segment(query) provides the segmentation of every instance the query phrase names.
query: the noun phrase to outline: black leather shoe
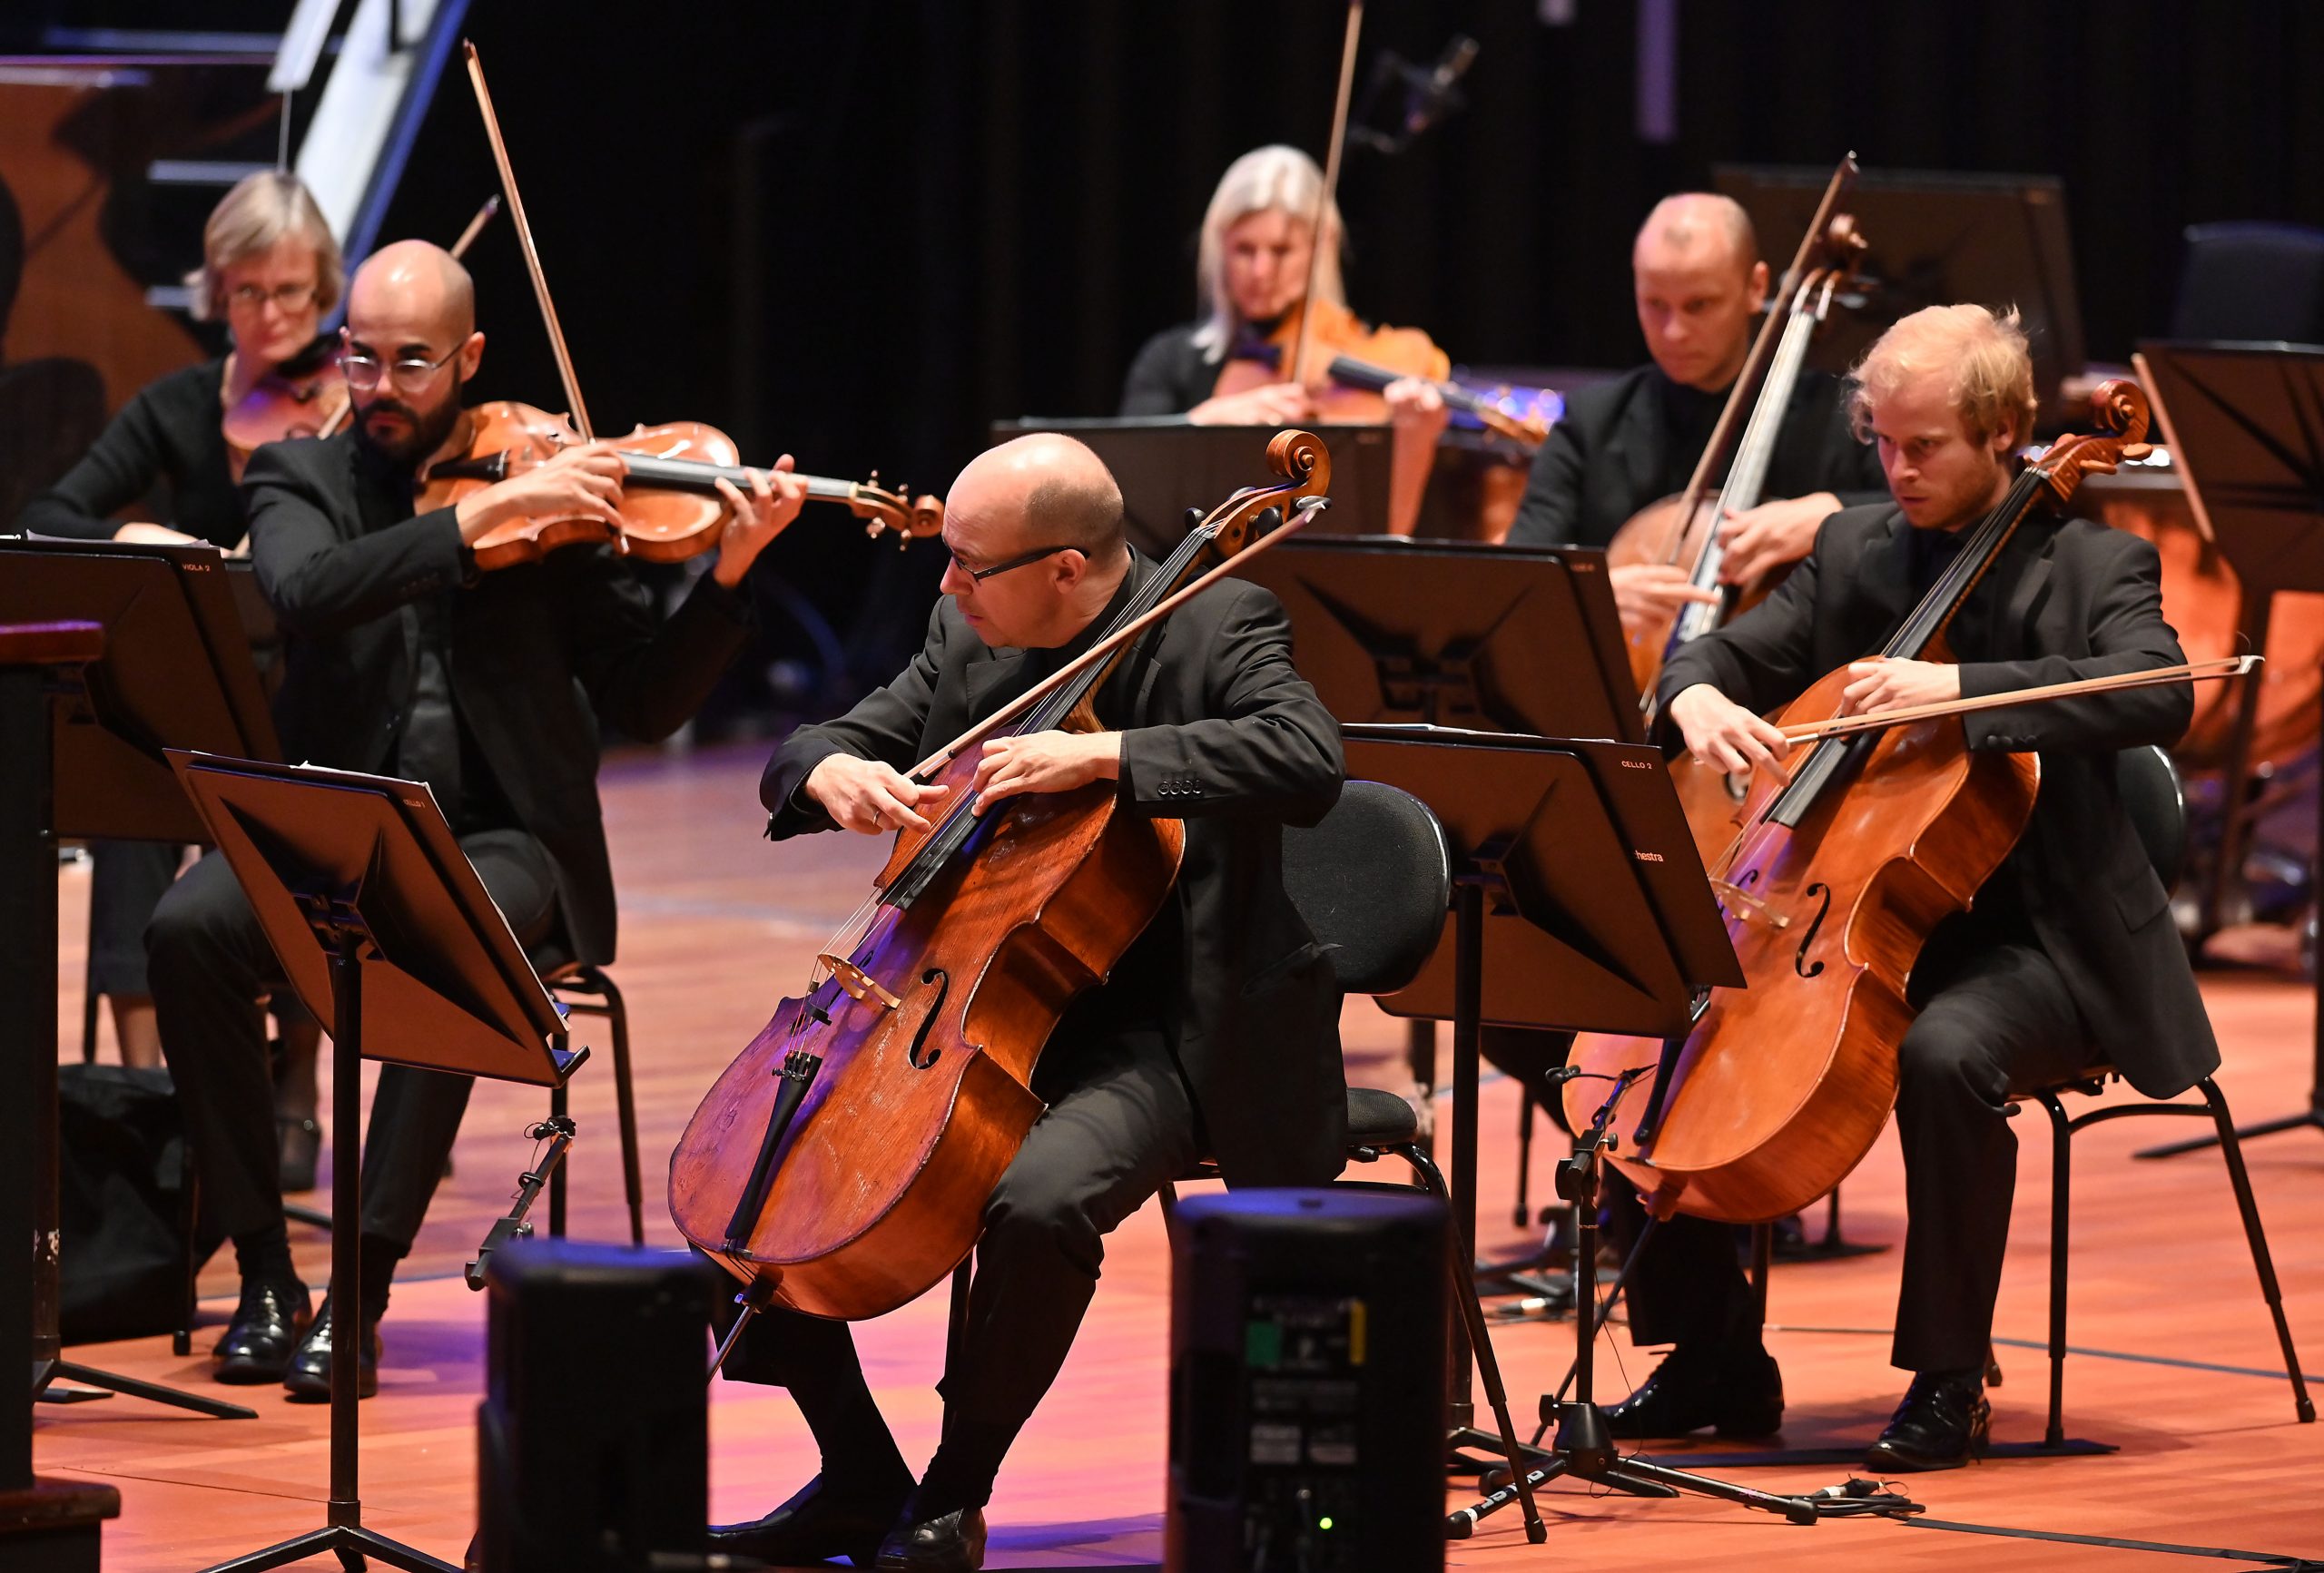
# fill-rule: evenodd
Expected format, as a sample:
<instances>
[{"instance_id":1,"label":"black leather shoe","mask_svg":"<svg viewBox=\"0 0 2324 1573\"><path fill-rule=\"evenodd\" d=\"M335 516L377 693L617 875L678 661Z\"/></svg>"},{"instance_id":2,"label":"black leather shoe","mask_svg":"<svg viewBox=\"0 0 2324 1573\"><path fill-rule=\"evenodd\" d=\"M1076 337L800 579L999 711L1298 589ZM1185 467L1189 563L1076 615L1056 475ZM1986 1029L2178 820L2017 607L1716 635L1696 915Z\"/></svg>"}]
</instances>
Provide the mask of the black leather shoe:
<instances>
[{"instance_id":1,"label":"black leather shoe","mask_svg":"<svg viewBox=\"0 0 2324 1573\"><path fill-rule=\"evenodd\" d=\"M712 1551L753 1558L773 1567L818 1563L845 1555L858 1567L872 1567L884 1535L895 1523L913 1488L908 1474L877 1489L840 1492L828 1489L820 1474L783 1504L757 1520L710 1528L708 1547Z\"/></svg>"},{"instance_id":2,"label":"black leather shoe","mask_svg":"<svg viewBox=\"0 0 2324 1573\"><path fill-rule=\"evenodd\" d=\"M982 1568L987 1539L985 1520L980 1509L971 1508L949 1513L926 1521L897 1523L879 1544L876 1568L888 1573L974 1573Z\"/></svg>"},{"instance_id":3,"label":"black leather shoe","mask_svg":"<svg viewBox=\"0 0 2324 1573\"><path fill-rule=\"evenodd\" d=\"M1872 1470L1891 1472L1917 1472L1957 1469L1983 1452L1989 1437L1991 1412L1979 1373L1921 1373L1916 1375L1886 1430L1866 1453L1866 1463Z\"/></svg>"},{"instance_id":4,"label":"black leather shoe","mask_svg":"<svg viewBox=\"0 0 2324 1573\"><path fill-rule=\"evenodd\" d=\"M291 1398L307 1401L328 1401L330 1397L335 1319L333 1303L327 1297L323 1308L296 1348L281 1378ZM358 1363L358 1396L365 1399L378 1391L381 1344L376 1319L364 1318Z\"/></svg>"},{"instance_id":5,"label":"black leather shoe","mask_svg":"<svg viewBox=\"0 0 2324 1573\"><path fill-rule=\"evenodd\" d=\"M1768 1436L1779 1430L1784 1403L1779 1369L1770 1355L1756 1343L1742 1351L1701 1351L1681 1343L1633 1394L1604 1411L1610 1434L1617 1439L1673 1438L1710 1426L1727 1437L1751 1438Z\"/></svg>"},{"instance_id":6,"label":"black leather shoe","mask_svg":"<svg viewBox=\"0 0 2324 1573\"><path fill-rule=\"evenodd\" d=\"M322 1132L316 1119L278 1116L280 1187L286 1193L305 1193L316 1189L318 1165Z\"/></svg>"},{"instance_id":7,"label":"black leather shoe","mask_svg":"<svg viewBox=\"0 0 2324 1573\"><path fill-rule=\"evenodd\" d=\"M284 1281L245 1283L234 1314L214 1352L222 1361L214 1375L219 1382L237 1385L267 1384L281 1379L295 1345L311 1319L311 1297L306 1285L294 1278Z\"/></svg>"}]
</instances>

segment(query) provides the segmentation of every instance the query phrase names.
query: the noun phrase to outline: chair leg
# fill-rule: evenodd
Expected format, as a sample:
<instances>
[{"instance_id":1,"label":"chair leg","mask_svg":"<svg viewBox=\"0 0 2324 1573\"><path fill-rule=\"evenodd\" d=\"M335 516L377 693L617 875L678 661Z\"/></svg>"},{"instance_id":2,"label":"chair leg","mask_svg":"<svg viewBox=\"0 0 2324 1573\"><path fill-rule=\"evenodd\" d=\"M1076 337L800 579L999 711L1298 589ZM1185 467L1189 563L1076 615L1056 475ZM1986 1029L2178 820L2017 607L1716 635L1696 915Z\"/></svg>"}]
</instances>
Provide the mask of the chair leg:
<instances>
[{"instance_id":1,"label":"chair leg","mask_svg":"<svg viewBox=\"0 0 2324 1573\"><path fill-rule=\"evenodd\" d=\"M602 994L610 1026L625 1186L633 1246L644 1245L642 1184L635 1093L625 1001L610 978L600 968L591 967L582 972L589 986Z\"/></svg>"},{"instance_id":2,"label":"chair leg","mask_svg":"<svg viewBox=\"0 0 2324 1573\"><path fill-rule=\"evenodd\" d=\"M1463 1320L1482 1386L1495 1419L1504 1459L1520 1495L1530 1542L1539 1544L1547 1538L1528 1478L1528 1462L1517 1440L1502 1380L1475 1286L1471 1247L1451 1210L1448 1186L1433 1160L1415 1144L1404 1143L1387 1148L1404 1159L1421 1179L1424 1188L1446 1207L1448 1248L1446 1261L1452 1299Z\"/></svg>"},{"instance_id":3,"label":"chair leg","mask_svg":"<svg viewBox=\"0 0 2324 1573\"><path fill-rule=\"evenodd\" d=\"M2240 1140L2225 1099L2211 1077L2206 1076L2199 1084L2211 1114L2260 1286L2274 1325L2293 1394L2296 1416L2302 1424L2315 1421L2315 1407L2307 1391L2283 1307L2279 1284L2240 1148Z\"/></svg>"},{"instance_id":4,"label":"chair leg","mask_svg":"<svg viewBox=\"0 0 2324 1573\"><path fill-rule=\"evenodd\" d=\"M2055 1092L2044 1089L2038 1096L2052 1122L2053 1145L2048 1332L2049 1356L2049 1390L2044 1446L2054 1448L2063 1445L2063 1362L2066 1357L2066 1340L2071 1198L2071 1124Z\"/></svg>"}]
</instances>

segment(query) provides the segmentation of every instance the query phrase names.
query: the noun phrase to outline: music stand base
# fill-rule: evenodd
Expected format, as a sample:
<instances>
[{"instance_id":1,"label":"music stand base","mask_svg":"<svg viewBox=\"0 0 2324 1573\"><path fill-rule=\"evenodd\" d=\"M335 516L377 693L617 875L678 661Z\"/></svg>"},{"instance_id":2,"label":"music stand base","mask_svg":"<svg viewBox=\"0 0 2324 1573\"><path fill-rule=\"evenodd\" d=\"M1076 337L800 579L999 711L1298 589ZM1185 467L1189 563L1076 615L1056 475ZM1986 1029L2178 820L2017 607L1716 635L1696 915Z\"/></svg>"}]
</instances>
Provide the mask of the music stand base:
<instances>
[{"instance_id":1,"label":"music stand base","mask_svg":"<svg viewBox=\"0 0 2324 1573\"><path fill-rule=\"evenodd\" d=\"M44 1370L34 1368L34 1397L37 1401L58 1403L84 1402L118 1393L189 1411L219 1419L256 1420L257 1412L250 1408L116 1374L78 1363L60 1360L48 1362ZM52 1390L51 1384L63 1380L85 1384L84 1389Z\"/></svg>"},{"instance_id":2,"label":"music stand base","mask_svg":"<svg viewBox=\"0 0 2324 1573\"><path fill-rule=\"evenodd\" d=\"M335 1554L346 1568L359 1568L367 1558L409 1573L463 1573L460 1568L358 1525L330 1525L212 1567L207 1573L259 1573L328 1554Z\"/></svg>"},{"instance_id":3,"label":"music stand base","mask_svg":"<svg viewBox=\"0 0 2324 1573\"><path fill-rule=\"evenodd\" d=\"M2237 1127L2238 1139L2243 1142L2290 1130L2306 1129L2324 1131L2324 1107L2312 1106L2306 1112ZM2137 1150L2133 1156L2142 1159L2158 1159L2219 1146L2220 1139L2215 1134Z\"/></svg>"}]
</instances>

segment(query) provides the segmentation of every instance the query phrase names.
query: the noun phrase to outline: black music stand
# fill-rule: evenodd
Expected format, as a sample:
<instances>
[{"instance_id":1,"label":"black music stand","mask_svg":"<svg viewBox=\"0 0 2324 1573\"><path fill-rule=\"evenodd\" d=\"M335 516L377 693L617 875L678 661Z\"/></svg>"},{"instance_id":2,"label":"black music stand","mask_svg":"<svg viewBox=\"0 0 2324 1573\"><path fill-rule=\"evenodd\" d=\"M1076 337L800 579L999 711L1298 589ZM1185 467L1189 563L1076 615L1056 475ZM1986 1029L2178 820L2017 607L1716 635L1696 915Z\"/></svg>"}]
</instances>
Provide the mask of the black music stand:
<instances>
[{"instance_id":1,"label":"black music stand","mask_svg":"<svg viewBox=\"0 0 2324 1573\"><path fill-rule=\"evenodd\" d=\"M2324 591L2324 347L2180 343L2140 344L2158 408L2166 411L2174 459L2243 589L2240 638L2251 652L2265 652L2274 596L2284 591ZM2258 714L2260 684L2247 678L2241 685L2226 762L2223 818L2217 860L2202 898L2202 932L2216 929L2230 887L2237 879L2249 821L2242 794ZM2308 1109L2239 1129L2243 1140L2299 1128L2324 1130L2324 969L2319 969L2319 1015ZM2139 1157L2161 1157L2216 1145L2216 1136L2144 1148ZM2319 841L2319 863L2310 891L2324 890L2324 841Z\"/></svg>"},{"instance_id":2,"label":"black music stand","mask_svg":"<svg viewBox=\"0 0 2324 1573\"><path fill-rule=\"evenodd\" d=\"M1292 621L1300 671L1343 723L1415 723L1502 733L1643 742L1642 720L1601 551L1575 547L1539 548L1396 538L1301 536L1251 559L1238 575L1275 593Z\"/></svg>"},{"instance_id":3,"label":"black music stand","mask_svg":"<svg viewBox=\"0 0 2324 1573\"><path fill-rule=\"evenodd\" d=\"M558 1088L587 1054L566 1048L563 1011L547 992L425 785L385 778L170 751L168 760L243 890L300 999L332 1029L333 1116L340 1145L332 1165L332 1293L337 1316L359 1304L361 1061L367 1057L411 1067ZM325 1527L215 1566L208 1573L255 1573L330 1552L352 1568L369 1556L410 1573L458 1573L446 1563L362 1527L359 1486L358 1363L350 1340L331 1364L330 1493Z\"/></svg>"},{"instance_id":4,"label":"black music stand","mask_svg":"<svg viewBox=\"0 0 2324 1573\"><path fill-rule=\"evenodd\" d=\"M1506 733L1644 741L1623 634L1599 550L1512 547L1470 543L1304 535L1250 561L1242 573L1282 599L1292 622L1299 665L1330 712L1344 723L1419 723ZM1531 1256L1479 1264L1478 1273L1558 1303L1564 1285L1534 1273L1554 1260L1554 1234ZM1408 1057L1415 1080L1433 1083L1434 1022L1419 1018L1411 1023ZM1503 1041L1495 1062L1518 1074L1520 1045ZM1461 1093L1456 1061L1454 1131L1474 1109ZM1555 1048L1545 1039L1526 1078L1529 1090Z\"/></svg>"},{"instance_id":5,"label":"black music stand","mask_svg":"<svg viewBox=\"0 0 2324 1573\"><path fill-rule=\"evenodd\" d=\"M1253 473L1265 474L1265 450L1281 426L1197 425L1175 416L1155 418L1040 419L1033 417L993 422L989 434L995 444L1033 433L1057 432L1073 437L1096 451L1115 477L1123 493L1127 527L1134 545L1157 557L1167 555L1187 535L1186 512L1191 506L1206 507L1246 486ZM1305 427L1324 442L1332 460L1332 516L1341 527L1366 533L1385 532L1388 509L1392 432L1385 425L1313 425Z\"/></svg>"},{"instance_id":6,"label":"black music stand","mask_svg":"<svg viewBox=\"0 0 2324 1573\"><path fill-rule=\"evenodd\" d=\"M28 860L22 900L50 913L36 957L41 989L54 1010L57 869L54 843L59 837L203 841L207 835L162 755L165 746L189 746L266 758L278 752L272 723L222 558L214 547L11 538L0 541L0 623L70 617L106 628L105 657L84 669L78 683L53 688L44 703L51 768L40 793L47 811L40 860ZM55 1048L52 1026L47 1049L23 1073L36 1106L34 1312L32 1325L36 1397L64 1403L118 1392L226 1419L255 1419L251 1409L65 1362L58 1332ZM60 1380L87 1384L82 1389L53 1387Z\"/></svg>"},{"instance_id":7,"label":"black music stand","mask_svg":"<svg viewBox=\"0 0 2324 1573\"><path fill-rule=\"evenodd\" d=\"M1378 1002L1392 1014L1453 1022L1453 1120L1449 1182L1458 1227L1474 1231L1480 1026L1483 1024L1667 1037L1685 1032L1704 989L1745 982L1659 751L1640 744L1531 737L1430 727L1354 724L1344 728L1348 775L1398 786L1428 804L1445 830L1455 870L1452 923L1412 986ZM1498 1440L1475 1429L1466 1336L1452 1329L1452 1410L1455 1446L1486 1446Z\"/></svg>"}]
</instances>

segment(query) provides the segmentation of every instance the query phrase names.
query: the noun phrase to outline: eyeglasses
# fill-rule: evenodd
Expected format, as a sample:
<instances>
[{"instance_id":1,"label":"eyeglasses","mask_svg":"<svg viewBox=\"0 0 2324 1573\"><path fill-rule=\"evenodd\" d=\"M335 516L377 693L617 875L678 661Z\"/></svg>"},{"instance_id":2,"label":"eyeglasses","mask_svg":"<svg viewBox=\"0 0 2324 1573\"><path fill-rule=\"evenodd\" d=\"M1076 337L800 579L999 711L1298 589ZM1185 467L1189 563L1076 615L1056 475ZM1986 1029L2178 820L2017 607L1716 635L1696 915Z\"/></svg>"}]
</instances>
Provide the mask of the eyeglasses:
<instances>
[{"instance_id":1,"label":"eyeglasses","mask_svg":"<svg viewBox=\"0 0 2324 1573\"><path fill-rule=\"evenodd\" d=\"M1012 557L996 565L980 569L970 567L960 558L956 553L952 555L952 564L972 580L980 583L991 577L1064 552L1079 548L1065 546L1053 546L1038 549Z\"/></svg>"},{"instance_id":2,"label":"eyeglasses","mask_svg":"<svg viewBox=\"0 0 2324 1573\"><path fill-rule=\"evenodd\" d=\"M405 387L421 388L458 355L464 345L457 345L441 359L431 360L413 355L385 363L376 357L352 349L342 329L342 352L340 358L341 370L351 388L368 393L389 379Z\"/></svg>"},{"instance_id":3,"label":"eyeglasses","mask_svg":"<svg viewBox=\"0 0 2324 1573\"><path fill-rule=\"evenodd\" d=\"M271 288L252 283L240 285L228 291L228 300L232 307L251 310L260 310L269 300L286 313L303 310L314 301L319 294L319 284L310 283L286 284Z\"/></svg>"}]
</instances>

